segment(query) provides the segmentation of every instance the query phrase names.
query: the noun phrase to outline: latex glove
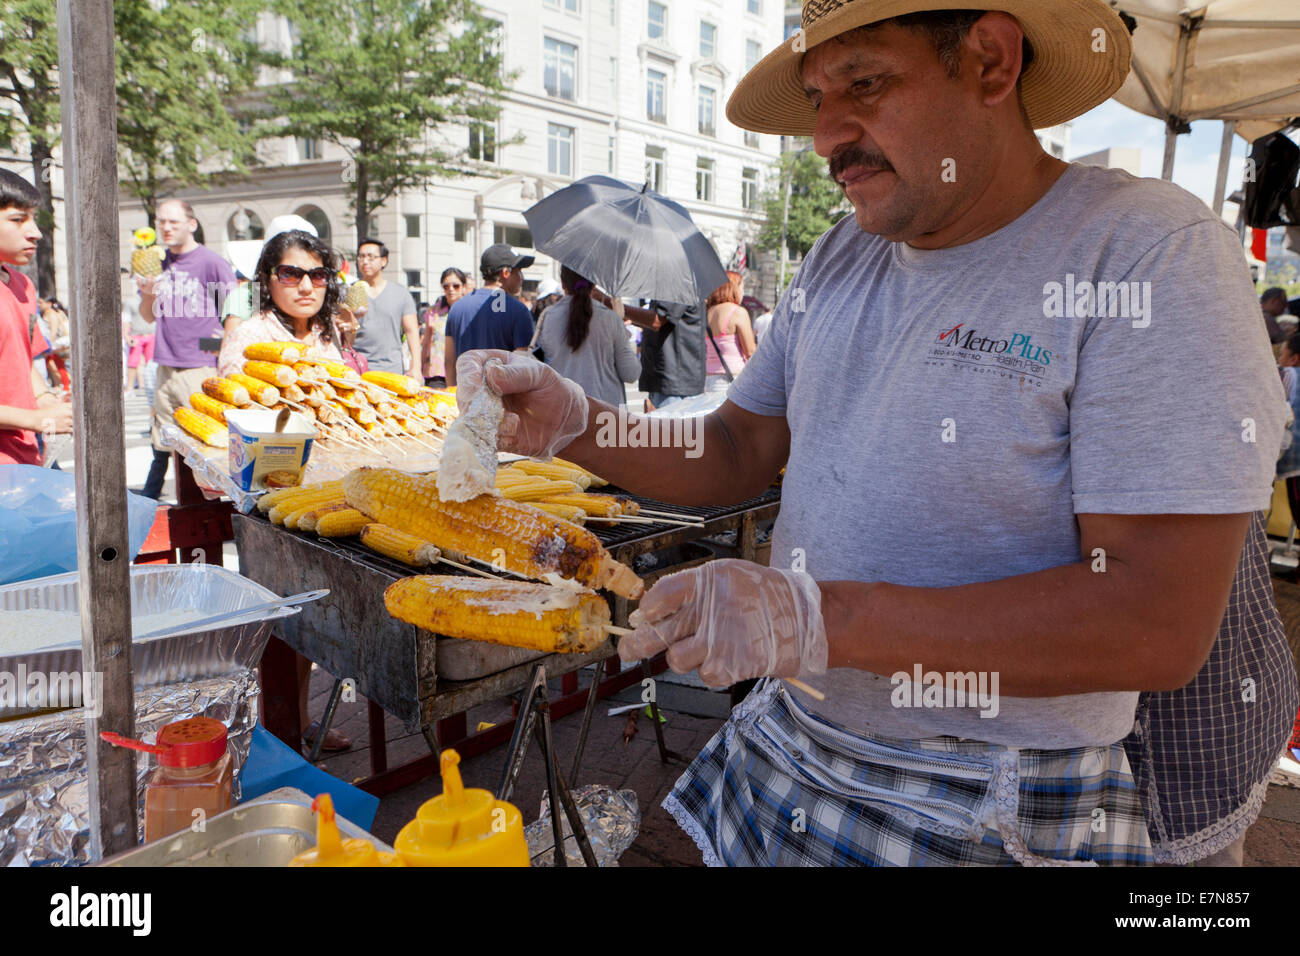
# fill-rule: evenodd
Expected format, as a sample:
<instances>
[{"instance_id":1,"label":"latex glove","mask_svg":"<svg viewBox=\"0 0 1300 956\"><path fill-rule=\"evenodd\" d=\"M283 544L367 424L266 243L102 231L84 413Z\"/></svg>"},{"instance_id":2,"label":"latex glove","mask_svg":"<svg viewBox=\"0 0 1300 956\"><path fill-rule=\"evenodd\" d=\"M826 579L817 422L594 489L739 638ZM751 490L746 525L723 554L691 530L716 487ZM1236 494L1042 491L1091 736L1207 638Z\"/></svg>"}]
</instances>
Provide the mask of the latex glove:
<instances>
[{"instance_id":1,"label":"latex glove","mask_svg":"<svg viewBox=\"0 0 1300 956\"><path fill-rule=\"evenodd\" d=\"M484 384L484 365L493 358L500 362L487 367L489 385L502 395L505 412L498 434L498 449L544 460L551 458L586 430L589 411L587 396L580 385L561 376L551 368L532 357L499 350L471 350L459 356L456 363L458 407L466 408Z\"/></svg>"},{"instance_id":2,"label":"latex glove","mask_svg":"<svg viewBox=\"0 0 1300 956\"><path fill-rule=\"evenodd\" d=\"M618 648L622 661L636 661L667 650L667 662L675 672L684 673L697 668L704 683L717 688L764 675L787 676L825 673L829 648L821 611L821 591L808 574L765 567L742 560L722 559L664 577L642 598L639 608L628 618L636 632L621 639Z\"/></svg>"}]
</instances>

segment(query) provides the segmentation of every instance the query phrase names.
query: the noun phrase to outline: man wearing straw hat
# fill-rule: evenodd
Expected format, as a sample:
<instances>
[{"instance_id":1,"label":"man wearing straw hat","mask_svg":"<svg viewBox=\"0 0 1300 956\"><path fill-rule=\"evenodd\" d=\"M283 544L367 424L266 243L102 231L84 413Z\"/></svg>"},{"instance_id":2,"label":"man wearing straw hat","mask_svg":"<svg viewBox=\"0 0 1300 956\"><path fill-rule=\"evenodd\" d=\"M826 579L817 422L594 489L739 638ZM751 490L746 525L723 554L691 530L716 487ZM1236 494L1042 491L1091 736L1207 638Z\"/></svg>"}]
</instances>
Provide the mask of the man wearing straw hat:
<instances>
[{"instance_id":1,"label":"man wearing straw hat","mask_svg":"<svg viewBox=\"0 0 1300 956\"><path fill-rule=\"evenodd\" d=\"M719 687L759 675L803 680L762 682L694 761L664 803L712 864L1027 865L1145 864L1153 861L1153 837L1201 857L1238 837L1253 815L1250 775L1281 750L1296 703L1295 678L1258 563L1262 528L1252 516L1268 505L1283 421L1282 399L1238 239L1201 202L1172 185L1059 161L1043 151L1033 132L1083 114L1116 92L1128 72L1131 46L1125 23L1101 0L993 0L954 12L931 0L806 0L801 30L744 76L727 107L732 123L761 132L810 136L856 211L817 241L779 305L764 344L703 427L703 454L688 459L680 449L602 448L610 409L543 367L516 356L485 374L506 399L501 448L541 456L558 452L638 494L695 505L740 501L761 491L787 465L770 567L722 559L662 579L645 596L619 649L626 661L665 651L669 665ZM485 353L462 357L464 400L483 384ZM963 289L964 311L934 306L935 283ZM1140 727L1131 767L1123 741Z\"/></svg>"}]
</instances>

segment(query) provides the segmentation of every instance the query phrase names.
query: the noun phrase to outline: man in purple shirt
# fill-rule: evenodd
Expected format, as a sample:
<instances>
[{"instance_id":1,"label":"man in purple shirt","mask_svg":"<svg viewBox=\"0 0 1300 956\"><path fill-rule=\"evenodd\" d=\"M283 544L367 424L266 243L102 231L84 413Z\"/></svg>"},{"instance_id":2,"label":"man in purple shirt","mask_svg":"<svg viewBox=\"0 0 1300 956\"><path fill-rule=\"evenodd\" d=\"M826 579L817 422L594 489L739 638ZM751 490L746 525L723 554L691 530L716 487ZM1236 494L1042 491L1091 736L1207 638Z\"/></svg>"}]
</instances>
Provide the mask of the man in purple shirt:
<instances>
[{"instance_id":1,"label":"man in purple shirt","mask_svg":"<svg viewBox=\"0 0 1300 956\"><path fill-rule=\"evenodd\" d=\"M156 227L167 250L160 277L135 276L141 294L140 313L146 322L156 323L155 356L158 366L152 425L154 460L141 494L156 499L161 495L171 453L161 448L160 433L163 426L172 422L175 409L186 405L191 394L200 390L204 379L215 375L216 353L202 351L200 339L220 337L226 297L237 285L232 267L223 258L196 242L197 219L189 202L170 198L157 205Z\"/></svg>"}]
</instances>

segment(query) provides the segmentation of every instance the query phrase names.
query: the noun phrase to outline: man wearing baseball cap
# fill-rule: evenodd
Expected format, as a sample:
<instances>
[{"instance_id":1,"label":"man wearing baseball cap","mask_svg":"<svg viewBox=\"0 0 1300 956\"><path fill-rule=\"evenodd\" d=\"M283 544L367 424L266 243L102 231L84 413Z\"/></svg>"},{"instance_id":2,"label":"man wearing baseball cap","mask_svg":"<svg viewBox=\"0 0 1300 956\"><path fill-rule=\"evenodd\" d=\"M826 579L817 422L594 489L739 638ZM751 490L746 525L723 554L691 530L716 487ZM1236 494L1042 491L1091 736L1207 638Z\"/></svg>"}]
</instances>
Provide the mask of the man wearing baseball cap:
<instances>
[{"instance_id":1,"label":"man wearing baseball cap","mask_svg":"<svg viewBox=\"0 0 1300 956\"><path fill-rule=\"evenodd\" d=\"M534 327L530 310L517 298L523 286L522 270L534 264L535 256L517 254L508 244L495 244L488 247L481 256L480 269L483 282L482 287L463 297L452 306L447 317L445 341L445 367L448 386L456 386L456 356L474 349L496 349L508 351L526 348L532 340Z\"/></svg>"},{"instance_id":2,"label":"man wearing baseball cap","mask_svg":"<svg viewBox=\"0 0 1300 956\"><path fill-rule=\"evenodd\" d=\"M801 30L743 77L727 106L731 121L754 131L811 137L855 211L817 241L778 306L764 343L703 427L702 449L608 448L607 405L579 398L573 384L519 356L484 371L485 355L465 355L460 366L466 401L486 377L507 398L501 448L526 454L559 452L620 486L662 500L698 505L745 501L786 468L770 567L722 559L660 579L642 601L618 650L629 661L667 650L667 663L716 687L759 676L803 678L824 700L774 678L760 683L679 780L665 804L711 863L921 865L1142 864L1154 861L1153 842L1200 857L1224 848L1253 818L1250 768L1280 752L1296 707L1296 678L1258 560L1283 421L1282 399L1238 238L1199 201L1171 184L1059 161L1043 151L1033 131L1083 115L1124 83L1132 49L1126 25L1103 0L989 0L955 12L932 0L806 0ZM961 314L932 306L935 283L964 290ZM1140 728L1133 768L1123 742Z\"/></svg>"}]
</instances>

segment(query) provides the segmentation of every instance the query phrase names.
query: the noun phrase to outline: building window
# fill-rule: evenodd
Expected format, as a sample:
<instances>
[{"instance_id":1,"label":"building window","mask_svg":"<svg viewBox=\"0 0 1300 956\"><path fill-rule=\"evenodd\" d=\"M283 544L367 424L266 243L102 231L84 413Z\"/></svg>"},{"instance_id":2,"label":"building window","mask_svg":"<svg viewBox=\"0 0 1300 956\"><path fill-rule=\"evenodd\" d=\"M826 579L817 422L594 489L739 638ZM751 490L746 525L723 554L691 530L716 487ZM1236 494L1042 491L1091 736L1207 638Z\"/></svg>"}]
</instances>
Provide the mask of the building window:
<instances>
[{"instance_id":1,"label":"building window","mask_svg":"<svg viewBox=\"0 0 1300 956\"><path fill-rule=\"evenodd\" d=\"M294 214L300 216L310 223L317 231L318 237L325 242L329 242L332 232L330 221L322 209L313 205L305 205L296 209Z\"/></svg>"},{"instance_id":2,"label":"building window","mask_svg":"<svg viewBox=\"0 0 1300 956\"><path fill-rule=\"evenodd\" d=\"M474 225L470 220L456 219L454 222L454 229L453 234L454 242L461 243L469 242L470 231Z\"/></svg>"},{"instance_id":3,"label":"building window","mask_svg":"<svg viewBox=\"0 0 1300 956\"><path fill-rule=\"evenodd\" d=\"M404 214L405 226L405 234L407 238L420 238L420 215Z\"/></svg>"},{"instance_id":4,"label":"building window","mask_svg":"<svg viewBox=\"0 0 1300 956\"><path fill-rule=\"evenodd\" d=\"M545 0L545 6L555 9L563 9L569 12L575 13L579 12L578 0Z\"/></svg>"},{"instance_id":5,"label":"building window","mask_svg":"<svg viewBox=\"0 0 1300 956\"><path fill-rule=\"evenodd\" d=\"M665 175L665 148L656 146L647 146L645 150L645 181L652 190L660 193L664 193Z\"/></svg>"},{"instance_id":6,"label":"building window","mask_svg":"<svg viewBox=\"0 0 1300 956\"><path fill-rule=\"evenodd\" d=\"M649 39L664 39L666 35L666 23L667 9L664 4L649 0L648 5L647 30Z\"/></svg>"},{"instance_id":7,"label":"building window","mask_svg":"<svg viewBox=\"0 0 1300 956\"><path fill-rule=\"evenodd\" d=\"M701 157L697 159L696 174L696 199L703 202L714 202L714 176L715 164L713 160Z\"/></svg>"},{"instance_id":8,"label":"building window","mask_svg":"<svg viewBox=\"0 0 1300 956\"><path fill-rule=\"evenodd\" d=\"M615 136L608 136L608 172L612 175L615 170Z\"/></svg>"},{"instance_id":9,"label":"building window","mask_svg":"<svg viewBox=\"0 0 1300 956\"><path fill-rule=\"evenodd\" d=\"M495 163L497 159L496 140L496 130L494 124L479 122L471 122L469 128L469 145L468 154L471 159L489 163Z\"/></svg>"},{"instance_id":10,"label":"building window","mask_svg":"<svg viewBox=\"0 0 1300 956\"><path fill-rule=\"evenodd\" d=\"M548 122L548 173L569 177L573 176L573 162L574 128Z\"/></svg>"},{"instance_id":11,"label":"building window","mask_svg":"<svg viewBox=\"0 0 1300 956\"><path fill-rule=\"evenodd\" d=\"M227 226L227 239L235 241L259 240L264 238L264 225L256 212L241 207L229 218Z\"/></svg>"},{"instance_id":12,"label":"building window","mask_svg":"<svg viewBox=\"0 0 1300 956\"><path fill-rule=\"evenodd\" d=\"M481 62L485 62L492 57L498 58L503 75L505 70L503 51L504 47L503 41L504 27L500 21L489 19L484 31L485 38L480 49Z\"/></svg>"},{"instance_id":13,"label":"building window","mask_svg":"<svg viewBox=\"0 0 1300 956\"><path fill-rule=\"evenodd\" d=\"M752 69L759 61L762 57L762 46L758 41L750 39L746 41L746 71Z\"/></svg>"},{"instance_id":14,"label":"building window","mask_svg":"<svg viewBox=\"0 0 1300 956\"><path fill-rule=\"evenodd\" d=\"M760 147L759 134L755 132L746 130L744 133L744 145L749 148L757 149Z\"/></svg>"},{"instance_id":15,"label":"building window","mask_svg":"<svg viewBox=\"0 0 1300 956\"><path fill-rule=\"evenodd\" d=\"M747 11L752 14L761 15L762 11L762 0L747 0Z\"/></svg>"},{"instance_id":16,"label":"building window","mask_svg":"<svg viewBox=\"0 0 1300 956\"><path fill-rule=\"evenodd\" d=\"M715 114L716 110L716 92L713 88L701 85L698 89L697 101L698 123L698 132L703 135L716 136Z\"/></svg>"},{"instance_id":17,"label":"building window","mask_svg":"<svg viewBox=\"0 0 1300 956\"><path fill-rule=\"evenodd\" d=\"M618 0L609 0L609 22L610 26L616 26L616 16Z\"/></svg>"},{"instance_id":18,"label":"building window","mask_svg":"<svg viewBox=\"0 0 1300 956\"><path fill-rule=\"evenodd\" d=\"M743 168L741 187L741 206L747 210L754 210L758 208L758 197L759 193L758 170L754 168Z\"/></svg>"},{"instance_id":19,"label":"building window","mask_svg":"<svg viewBox=\"0 0 1300 956\"><path fill-rule=\"evenodd\" d=\"M406 284L409 291L417 291L422 290L421 272L418 270L405 270Z\"/></svg>"},{"instance_id":20,"label":"building window","mask_svg":"<svg viewBox=\"0 0 1300 956\"><path fill-rule=\"evenodd\" d=\"M716 54L716 45L717 27L713 24L706 21L700 21L699 57L706 59L713 59Z\"/></svg>"},{"instance_id":21,"label":"building window","mask_svg":"<svg viewBox=\"0 0 1300 956\"><path fill-rule=\"evenodd\" d=\"M647 70L647 119L661 123L666 122L666 113L665 108L667 75L657 70Z\"/></svg>"},{"instance_id":22,"label":"building window","mask_svg":"<svg viewBox=\"0 0 1300 956\"><path fill-rule=\"evenodd\" d=\"M300 161L308 161L321 159L321 144L319 139L308 137L297 137L298 154Z\"/></svg>"},{"instance_id":23,"label":"building window","mask_svg":"<svg viewBox=\"0 0 1300 956\"><path fill-rule=\"evenodd\" d=\"M533 245L533 240L530 229L523 227L496 224L494 228L494 242L500 244L506 244L516 249L531 249Z\"/></svg>"},{"instance_id":24,"label":"building window","mask_svg":"<svg viewBox=\"0 0 1300 956\"><path fill-rule=\"evenodd\" d=\"M544 40L544 85L548 95L569 100L576 100L577 46L548 37Z\"/></svg>"}]
</instances>

